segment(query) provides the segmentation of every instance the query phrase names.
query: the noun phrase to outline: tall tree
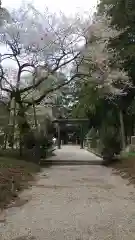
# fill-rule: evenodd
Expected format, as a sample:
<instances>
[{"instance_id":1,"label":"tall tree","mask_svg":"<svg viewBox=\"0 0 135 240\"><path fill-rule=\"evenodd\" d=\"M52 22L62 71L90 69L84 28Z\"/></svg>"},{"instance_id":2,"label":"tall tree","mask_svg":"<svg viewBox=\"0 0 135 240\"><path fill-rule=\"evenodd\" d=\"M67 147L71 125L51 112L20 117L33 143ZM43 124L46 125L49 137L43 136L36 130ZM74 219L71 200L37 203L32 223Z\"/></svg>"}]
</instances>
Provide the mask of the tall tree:
<instances>
[{"instance_id":1,"label":"tall tree","mask_svg":"<svg viewBox=\"0 0 135 240\"><path fill-rule=\"evenodd\" d=\"M43 14L42 14L35 9L33 5L29 4L23 9L15 10L11 13L12 23L8 23L0 27L0 44L5 47L5 53L1 54L0 75L0 86L2 91L10 100L15 99L15 109L17 106L17 117L19 128L21 133L27 133L30 129L27 119L26 112L31 106L40 104L48 95L68 84L74 79L82 74L77 71L77 59L83 58L81 53L82 49L78 43L84 41L85 41L85 35L88 29L88 25L87 21L83 21L78 17L72 18L68 18L63 15L59 16L52 14L47 11ZM73 61L76 65L76 70L74 73L70 72ZM4 64L8 59L8 65L14 63L14 67L6 68ZM66 72L66 78L61 77L59 73ZM30 74L28 79L25 74Z\"/></svg>"},{"instance_id":2,"label":"tall tree","mask_svg":"<svg viewBox=\"0 0 135 240\"><path fill-rule=\"evenodd\" d=\"M98 12L100 14L104 14L105 16L110 18L110 26L118 30L120 34L114 38L110 38L109 47L113 48L116 53L117 53L117 59L118 57L121 61L121 66L126 70L124 71L128 72L129 77L132 84L135 85L135 72L134 67L135 59L134 46L135 26L134 22L135 14L135 1L131 0L113 0L115 1L109 0L101 0L99 5ZM129 90L130 94L129 93L129 98L134 96L134 88L130 88ZM128 100L126 97L126 101Z\"/></svg>"},{"instance_id":3,"label":"tall tree","mask_svg":"<svg viewBox=\"0 0 135 240\"><path fill-rule=\"evenodd\" d=\"M124 149L125 147L125 135L123 117L123 110L121 107L121 100L127 93L125 89L131 86L128 77L126 73L122 67L119 58L114 63L114 59L116 55L115 51L111 48L108 49L109 39L119 36L120 32L110 27L110 20L104 15L102 16L96 16L96 19L90 27L90 32L87 38L87 42L86 46L84 50L84 58L79 67L82 71L89 72L90 76L85 78L80 82L78 86L76 85L78 101L75 105L74 114L81 114L81 116L88 116L91 120L91 126L99 130L107 129L112 128L116 131L113 132L121 132L121 141ZM102 131L101 138L104 131Z\"/></svg>"},{"instance_id":4,"label":"tall tree","mask_svg":"<svg viewBox=\"0 0 135 240\"><path fill-rule=\"evenodd\" d=\"M124 113L124 118L129 121L128 122L131 127L132 131L129 132L133 132L133 128L135 120L134 118L134 114L127 115L128 110L132 108L129 107L133 104L135 93L135 72L134 68L135 60L134 46L135 26L134 22L135 14L135 1L131 0L113 0L115 1L109 0L101 0L98 9L98 14L103 15L103 14L108 18L109 16L110 21L110 25L113 29L117 29L118 30L120 34L114 38L110 38L109 45L108 43L108 48L112 47L117 56L116 62L118 58L121 62L121 66L128 74L130 85L126 86L125 88L126 96L123 96L121 100L121 109L122 109Z\"/></svg>"}]
</instances>

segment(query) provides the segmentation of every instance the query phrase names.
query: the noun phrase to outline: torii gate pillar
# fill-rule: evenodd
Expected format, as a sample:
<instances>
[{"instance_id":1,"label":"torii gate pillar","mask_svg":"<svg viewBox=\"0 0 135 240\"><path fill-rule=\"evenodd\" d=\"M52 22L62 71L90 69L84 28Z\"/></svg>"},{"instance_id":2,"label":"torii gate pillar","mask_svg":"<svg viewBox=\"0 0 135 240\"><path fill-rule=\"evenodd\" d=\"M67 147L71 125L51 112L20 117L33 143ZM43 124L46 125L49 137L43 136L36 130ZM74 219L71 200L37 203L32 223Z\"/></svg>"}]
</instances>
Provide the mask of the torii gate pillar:
<instances>
[{"instance_id":1,"label":"torii gate pillar","mask_svg":"<svg viewBox=\"0 0 135 240\"><path fill-rule=\"evenodd\" d=\"M58 138L58 149L61 149L61 138L60 131L61 133L60 128L60 124L59 122L57 126Z\"/></svg>"},{"instance_id":2,"label":"torii gate pillar","mask_svg":"<svg viewBox=\"0 0 135 240\"><path fill-rule=\"evenodd\" d=\"M80 124L80 148L83 149L84 147L84 141L83 130L83 126L84 125Z\"/></svg>"}]
</instances>

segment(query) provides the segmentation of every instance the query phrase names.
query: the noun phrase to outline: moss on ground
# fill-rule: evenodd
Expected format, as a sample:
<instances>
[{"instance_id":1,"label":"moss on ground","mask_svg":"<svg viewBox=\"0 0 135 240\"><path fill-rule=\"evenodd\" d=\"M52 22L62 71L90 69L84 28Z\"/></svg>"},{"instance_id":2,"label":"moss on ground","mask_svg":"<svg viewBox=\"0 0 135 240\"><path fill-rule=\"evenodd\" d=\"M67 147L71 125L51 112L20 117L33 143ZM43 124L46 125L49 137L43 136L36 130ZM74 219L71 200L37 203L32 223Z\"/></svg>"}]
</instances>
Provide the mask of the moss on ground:
<instances>
[{"instance_id":1,"label":"moss on ground","mask_svg":"<svg viewBox=\"0 0 135 240\"><path fill-rule=\"evenodd\" d=\"M33 163L28 162L11 158L5 158L1 157L0 160L0 209L5 208L10 202L12 200L18 196L18 192L28 187L30 180L31 182L34 178L34 174L40 171L40 166Z\"/></svg>"}]
</instances>

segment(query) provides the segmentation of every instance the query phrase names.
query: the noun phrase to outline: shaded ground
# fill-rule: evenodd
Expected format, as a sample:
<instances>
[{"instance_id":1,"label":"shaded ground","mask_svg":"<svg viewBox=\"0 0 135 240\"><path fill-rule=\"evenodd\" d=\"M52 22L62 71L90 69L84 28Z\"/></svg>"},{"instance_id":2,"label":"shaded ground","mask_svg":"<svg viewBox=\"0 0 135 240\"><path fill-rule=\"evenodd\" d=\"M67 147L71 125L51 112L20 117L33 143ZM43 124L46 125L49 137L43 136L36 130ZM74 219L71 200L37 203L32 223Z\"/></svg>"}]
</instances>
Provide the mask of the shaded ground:
<instances>
[{"instance_id":1,"label":"shaded ground","mask_svg":"<svg viewBox=\"0 0 135 240\"><path fill-rule=\"evenodd\" d=\"M34 174L39 171L40 171L40 167L38 165L31 163L26 162L21 160L16 160L12 158L7 158L1 157L0 160L0 209L6 207L9 202L15 198L17 197L18 192L28 187L28 181L33 180L33 174Z\"/></svg>"},{"instance_id":2,"label":"shaded ground","mask_svg":"<svg viewBox=\"0 0 135 240\"><path fill-rule=\"evenodd\" d=\"M29 199L25 205L8 209L5 212L5 223L0 223L0 240L25 240L29 239L34 240L64 240L62 239L71 240L120 240L135 240L135 189L131 186L127 186L127 181L123 179L119 176L113 175L112 170L101 166L66 166L60 167L56 166L45 170L40 174L39 174L37 183L33 185L32 189L24 191L21 195L21 199ZM69 156L67 152L67 157Z\"/></svg>"},{"instance_id":3,"label":"shaded ground","mask_svg":"<svg viewBox=\"0 0 135 240\"><path fill-rule=\"evenodd\" d=\"M126 154L128 155L124 157L124 155L121 159L121 161L114 164L112 164L113 169L114 167L114 172L119 175L123 178L127 179L129 180L129 184L134 184L135 186L135 153L134 155Z\"/></svg>"}]
</instances>

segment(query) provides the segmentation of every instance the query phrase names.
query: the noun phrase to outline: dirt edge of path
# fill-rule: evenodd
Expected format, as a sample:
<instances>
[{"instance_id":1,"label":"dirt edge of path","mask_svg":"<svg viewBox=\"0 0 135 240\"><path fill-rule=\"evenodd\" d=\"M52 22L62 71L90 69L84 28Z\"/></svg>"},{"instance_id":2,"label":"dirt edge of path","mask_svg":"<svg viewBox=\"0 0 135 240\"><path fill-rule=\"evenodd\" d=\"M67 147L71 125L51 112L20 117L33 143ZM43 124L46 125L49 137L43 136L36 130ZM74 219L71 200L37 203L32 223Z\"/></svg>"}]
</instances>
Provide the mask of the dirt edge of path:
<instances>
[{"instance_id":1,"label":"dirt edge of path","mask_svg":"<svg viewBox=\"0 0 135 240\"><path fill-rule=\"evenodd\" d=\"M113 168L113 172L118 175L119 175L123 178L128 180L129 182L129 184L131 184L135 186L135 156L127 156L123 157L118 161L108 166Z\"/></svg>"},{"instance_id":2,"label":"dirt edge of path","mask_svg":"<svg viewBox=\"0 0 135 240\"><path fill-rule=\"evenodd\" d=\"M34 177L36 173L40 172L41 169L39 165L32 163L20 160L13 159L9 158L0 158L0 211L9 206L11 206L16 200L17 205L22 204L19 200L19 193L30 186L32 181L34 181ZM25 203L26 200L24 200L24 203Z\"/></svg>"}]
</instances>

